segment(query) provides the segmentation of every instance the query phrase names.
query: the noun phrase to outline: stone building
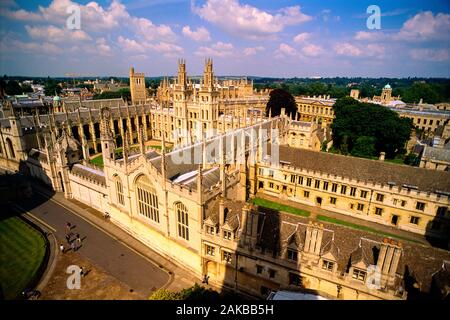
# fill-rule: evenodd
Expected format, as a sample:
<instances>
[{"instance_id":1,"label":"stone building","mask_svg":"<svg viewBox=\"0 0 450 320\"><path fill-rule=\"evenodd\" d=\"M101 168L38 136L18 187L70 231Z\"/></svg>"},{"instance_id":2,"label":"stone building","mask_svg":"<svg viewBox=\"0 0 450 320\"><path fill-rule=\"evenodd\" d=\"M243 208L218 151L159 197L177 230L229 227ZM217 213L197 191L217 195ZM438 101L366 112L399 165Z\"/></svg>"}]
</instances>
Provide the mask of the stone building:
<instances>
[{"instance_id":1,"label":"stone building","mask_svg":"<svg viewBox=\"0 0 450 320\"><path fill-rule=\"evenodd\" d=\"M440 299L448 293L450 252L429 245L427 237L442 242L448 237L449 219L450 173L337 155L291 147L293 132L310 131L298 121L291 120L282 112L280 116L272 118L247 110L219 115L219 93L213 82L212 64L208 60L201 85L196 89L190 87L182 67L174 87L172 105L167 107L155 102L142 104L94 108L79 108L75 111L23 117L14 116L0 120L0 166L12 170L26 167L29 174L42 180L68 198L76 199L101 212L108 212L112 222L160 254L200 279L206 274L210 276L210 283L219 288L229 288L244 294L264 297L272 290L288 290L311 291L333 299L405 299L429 293ZM252 204L257 197L305 206L311 214L303 216ZM178 128L191 128L190 120L200 130L195 139L185 136L179 142L169 134ZM104 167L95 166L86 161L92 151L102 152ZM357 229L337 223L337 217L353 219L353 223L371 227ZM147 140L156 138L161 140L161 150L145 148ZM175 148L169 152L166 148L168 141L175 142ZM124 151L120 156L115 153L119 144Z\"/></svg>"}]
</instances>

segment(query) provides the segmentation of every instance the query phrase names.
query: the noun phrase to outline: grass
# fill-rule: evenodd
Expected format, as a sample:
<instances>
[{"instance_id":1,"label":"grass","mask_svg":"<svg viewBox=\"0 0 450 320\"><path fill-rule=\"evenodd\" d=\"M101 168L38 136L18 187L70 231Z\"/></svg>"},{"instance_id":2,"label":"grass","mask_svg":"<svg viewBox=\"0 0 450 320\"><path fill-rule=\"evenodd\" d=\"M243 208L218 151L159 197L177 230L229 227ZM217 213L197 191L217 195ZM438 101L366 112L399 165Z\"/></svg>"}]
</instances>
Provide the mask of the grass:
<instances>
[{"instance_id":1,"label":"grass","mask_svg":"<svg viewBox=\"0 0 450 320\"><path fill-rule=\"evenodd\" d=\"M0 282L4 297L7 300L19 298L21 293L36 276L45 256L46 248L45 241L42 234L26 223L18 217L13 216L0 221Z\"/></svg>"},{"instance_id":2,"label":"grass","mask_svg":"<svg viewBox=\"0 0 450 320\"><path fill-rule=\"evenodd\" d=\"M317 220L330 223L344 226L352 228L357 230L364 231L372 233L379 235L395 238L412 242L419 243L421 242L404 237L396 235L391 233L385 232L365 226L345 221L334 218L321 215L317 215Z\"/></svg>"},{"instance_id":3,"label":"grass","mask_svg":"<svg viewBox=\"0 0 450 320\"><path fill-rule=\"evenodd\" d=\"M290 206L284 205L264 199L260 198L256 198L252 200L252 203L259 206L271 209L290 213L305 217L309 217L310 216L310 212L296 208Z\"/></svg>"}]
</instances>

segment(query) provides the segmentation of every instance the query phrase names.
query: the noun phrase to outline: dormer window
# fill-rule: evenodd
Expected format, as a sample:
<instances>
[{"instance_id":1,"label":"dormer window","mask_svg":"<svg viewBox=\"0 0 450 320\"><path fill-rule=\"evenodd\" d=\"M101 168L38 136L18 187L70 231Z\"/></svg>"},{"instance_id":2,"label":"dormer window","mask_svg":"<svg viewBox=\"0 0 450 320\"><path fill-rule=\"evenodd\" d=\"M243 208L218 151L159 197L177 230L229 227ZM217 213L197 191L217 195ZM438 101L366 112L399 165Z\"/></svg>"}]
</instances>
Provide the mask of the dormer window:
<instances>
[{"instance_id":1,"label":"dormer window","mask_svg":"<svg viewBox=\"0 0 450 320\"><path fill-rule=\"evenodd\" d=\"M214 235L215 233L215 227L207 225L206 228L206 233L210 235Z\"/></svg>"},{"instance_id":2,"label":"dormer window","mask_svg":"<svg viewBox=\"0 0 450 320\"><path fill-rule=\"evenodd\" d=\"M295 261L299 260L298 259L298 252L294 250L288 249L287 252L287 256L288 260Z\"/></svg>"},{"instance_id":3,"label":"dormer window","mask_svg":"<svg viewBox=\"0 0 450 320\"><path fill-rule=\"evenodd\" d=\"M224 239L229 240L233 239L232 238L232 232L224 230L223 233L223 235Z\"/></svg>"},{"instance_id":4,"label":"dormer window","mask_svg":"<svg viewBox=\"0 0 450 320\"><path fill-rule=\"evenodd\" d=\"M365 281L366 276L366 272L360 269L355 268L353 271L352 278L357 279L355 280Z\"/></svg>"}]
</instances>

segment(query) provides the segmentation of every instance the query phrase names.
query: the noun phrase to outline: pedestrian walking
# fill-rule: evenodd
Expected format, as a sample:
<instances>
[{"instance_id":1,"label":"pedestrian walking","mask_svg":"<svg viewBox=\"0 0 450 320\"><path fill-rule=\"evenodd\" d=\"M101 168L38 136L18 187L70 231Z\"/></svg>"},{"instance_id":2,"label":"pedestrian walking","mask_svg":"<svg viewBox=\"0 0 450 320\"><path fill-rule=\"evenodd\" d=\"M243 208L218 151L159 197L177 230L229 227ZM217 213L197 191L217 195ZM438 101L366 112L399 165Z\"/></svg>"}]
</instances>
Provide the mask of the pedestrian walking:
<instances>
[{"instance_id":1,"label":"pedestrian walking","mask_svg":"<svg viewBox=\"0 0 450 320\"><path fill-rule=\"evenodd\" d=\"M67 242L70 246L71 242L70 239L71 241L70 237L71 238L69 234L65 234L67 235L65 237Z\"/></svg>"},{"instance_id":2,"label":"pedestrian walking","mask_svg":"<svg viewBox=\"0 0 450 320\"><path fill-rule=\"evenodd\" d=\"M63 253L64 253L65 248L63 244L61 242L60 247L60 252Z\"/></svg>"},{"instance_id":3,"label":"pedestrian walking","mask_svg":"<svg viewBox=\"0 0 450 320\"><path fill-rule=\"evenodd\" d=\"M70 244L72 250L75 251L75 243L73 240Z\"/></svg>"},{"instance_id":4,"label":"pedestrian walking","mask_svg":"<svg viewBox=\"0 0 450 320\"><path fill-rule=\"evenodd\" d=\"M80 276L83 277L84 277L84 271L83 267L80 267Z\"/></svg>"},{"instance_id":5,"label":"pedestrian walking","mask_svg":"<svg viewBox=\"0 0 450 320\"><path fill-rule=\"evenodd\" d=\"M81 247L81 245L82 241L80 236L77 232L76 237L76 241L75 239L77 246L76 244L77 250Z\"/></svg>"},{"instance_id":6,"label":"pedestrian walking","mask_svg":"<svg viewBox=\"0 0 450 320\"><path fill-rule=\"evenodd\" d=\"M72 223L68 222L66 224L66 233L69 234L71 230L71 224Z\"/></svg>"}]
</instances>

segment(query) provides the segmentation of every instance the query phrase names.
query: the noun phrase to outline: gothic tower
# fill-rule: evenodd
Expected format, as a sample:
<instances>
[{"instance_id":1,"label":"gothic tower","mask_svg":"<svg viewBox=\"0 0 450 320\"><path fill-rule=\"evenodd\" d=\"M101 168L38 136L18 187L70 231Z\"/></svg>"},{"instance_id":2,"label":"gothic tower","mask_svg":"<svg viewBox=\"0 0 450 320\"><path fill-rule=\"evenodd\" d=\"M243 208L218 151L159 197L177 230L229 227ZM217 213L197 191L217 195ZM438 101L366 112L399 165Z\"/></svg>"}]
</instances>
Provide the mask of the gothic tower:
<instances>
[{"instance_id":1,"label":"gothic tower","mask_svg":"<svg viewBox=\"0 0 450 320\"><path fill-rule=\"evenodd\" d=\"M132 105L139 104L144 104L147 98L146 94L145 81L145 77L144 73L135 73L134 69L132 66L130 69L130 86Z\"/></svg>"},{"instance_id":2,"label":"gothic tower","mask_svg":"<svg viewBox=\"0 0 450 320\"><path fill-rule=\"evenodd\" d=\"M200 119L201 131L205 132L207 137L211 136L217 128L217 123L219 111L219 105L218 101L219 97L219 92L216 85L214 75L213 68L213 64L211 59L207 59L205 62L205 67L202 82L199 93Z\"/></svg>"},{"instance_id":3,"label":"gothic tower","mask_svg":"<svg viewBox=\"0 0 450 320\"><path fill-rule=\"evenodd\" d=\"M187 105L192 93L190 89L187 84L186 65L185 60L181 59L178 63L178 74L176 80L174 84L173 97L173 105L175 114L176 122L175 127L177 131L176 134L177 143L181 143L185 144L190 142L189 140L190 134L187 132L191 129L188 126L188 107Z\"/></svg>"}]
</instances>

